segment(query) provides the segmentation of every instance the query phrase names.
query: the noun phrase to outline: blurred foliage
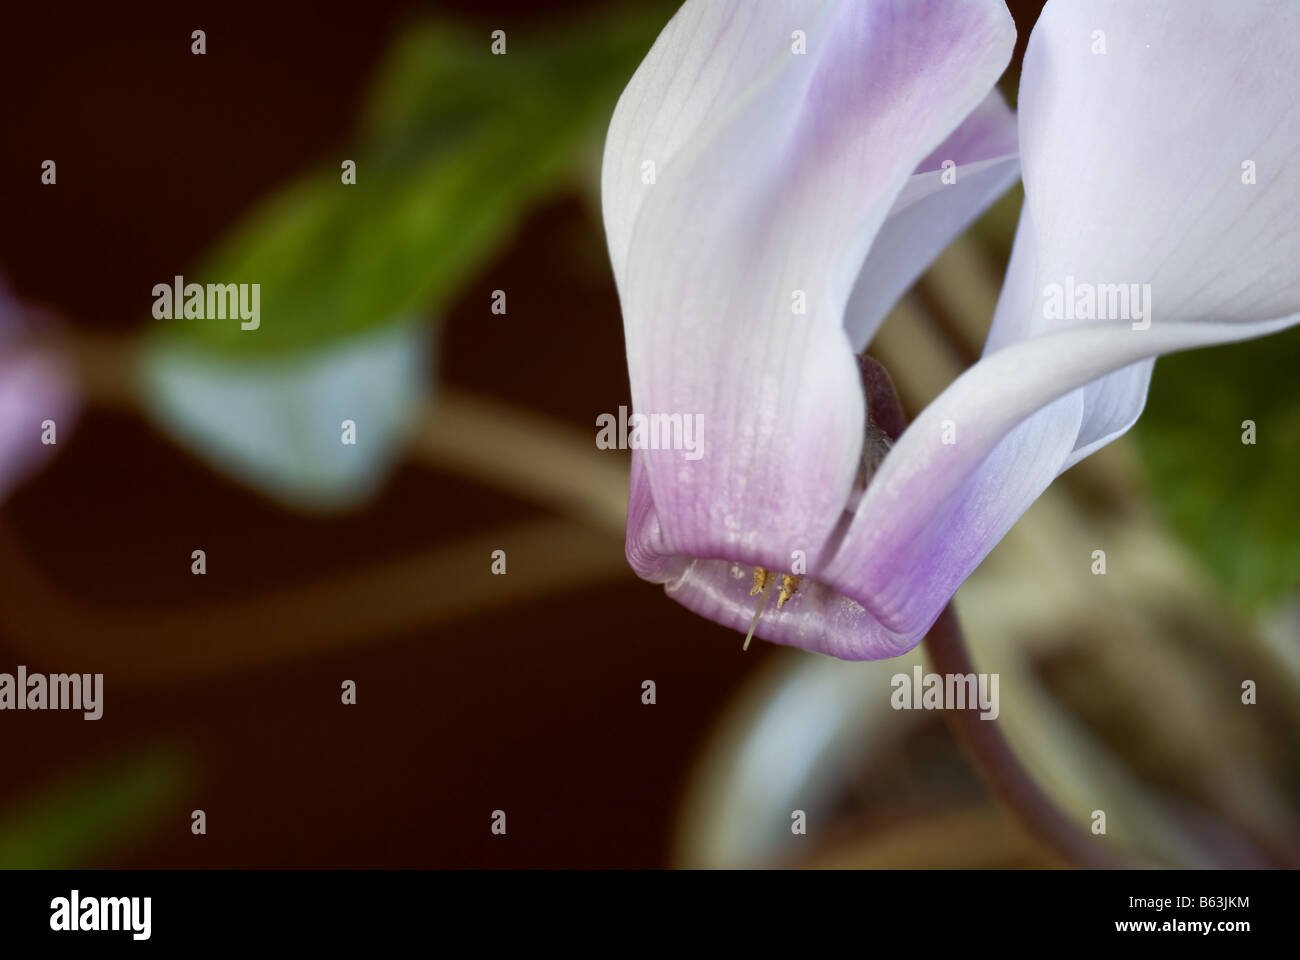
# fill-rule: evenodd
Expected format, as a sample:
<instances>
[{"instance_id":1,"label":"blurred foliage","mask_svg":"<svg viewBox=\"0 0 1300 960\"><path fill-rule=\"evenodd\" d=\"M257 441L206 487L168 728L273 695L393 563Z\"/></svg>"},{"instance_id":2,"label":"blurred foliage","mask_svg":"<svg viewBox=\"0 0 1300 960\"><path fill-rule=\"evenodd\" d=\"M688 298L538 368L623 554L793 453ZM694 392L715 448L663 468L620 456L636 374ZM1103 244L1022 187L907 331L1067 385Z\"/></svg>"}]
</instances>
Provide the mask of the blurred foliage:
<instances>
[{"instance_id":1,"label":"blurred foliage","mask_svg":"<svg viewBox=\"0 0 1300 960\"><path fill-rule=\"evenodd\" d=\"M1147 408L1138 425L1137 435L1158 501L1173 527L1241 605L1254 609L1276 601L1300 585L1300 512L1295 508L1300 473L1300 396L1296 389L1295 371L1300 368L1300 330L1252 341L1161 358L1156 366ZM1242 444L1245 420L1256 423L1256 444Z\"/></svg>"},{"instance_id":2,"label":"blurred foliage","mask_svg":"<svg viewBox=\"0 0 1300 960\"><path fill-rule=\"evenodd\" d=\"M208 318L164 321L146 342L140 365L142 391L151 416L167 431L222 472L292 506L316 509L352 506L376 489L421 414L427 383L428 343L419 323L440 313L508 237L531 203L582 175L588 154L598 148L618 95L669 14L667 6L650 3L551 26L544 35L510 34L504 56L491 53L491 31L433 21L404 28L374 81L357 145L269 199L219 243L189 282L260 283L260 328L243 332L237 320ZM356 421L357 445L340 445L340 422ZM343 160L356 161L356 184L342 183Z\"/></svg>"},{"instance_id":3,"label":"blurred foliage","mask_svg":"<svg viewBox=\"0 0 1300 960\"><path fill-rule=\"evenodd\" d=\"M602 135L618 95L667 18L666 7L635 5L553 26L544 36L509 35L506 55L492 55L490 32L436 22L405 28L378 75L363 122L361 141L309 176L270 198L234 229L186 279L195 282L260 282L262 326L254 335L226 319L163 321L164 329L225 353L268 354L317 345L405 317L436 313L501 242L530 203L559 185L573 171L583 148ZM341 183L343 160L356 161L356 185Z\"/></svg>"},{"instance_id":4,"label":"blurred foliage","mask_svg":"<svg viewBox=\"0 0 1300 960\"><path fill-rule=\"evenodd\" d=\"M101 854L147 833L156 826L156 816L173 807L190 779L188 764L173 747L157 747L134 758L117 758L111 772L88 769L35 797L29 807L0 822L0 869L49 869L85 867ZM187 820L173 825L176 830L188 830Z\"/></svg>"},{"instance_id":5,"label":"blurred foliage","mask_svg":"<svg viewBox=\"0 0 1300 960\"><path fill-rule=\"evenodd\" d=\"M162 338L141 359L141 381L151 414L179 440L200 453L220 471L291 506L312 509L347 507L374 492L400 454L420 415L429 390L426 359L430 352L428 331L422 325L407 323L366 332L352 338L286 356L240 357L213 354L183 339ZM355 444L342 444L342 424L350 419L355 427Z\"/></svg>"}]
</instances>

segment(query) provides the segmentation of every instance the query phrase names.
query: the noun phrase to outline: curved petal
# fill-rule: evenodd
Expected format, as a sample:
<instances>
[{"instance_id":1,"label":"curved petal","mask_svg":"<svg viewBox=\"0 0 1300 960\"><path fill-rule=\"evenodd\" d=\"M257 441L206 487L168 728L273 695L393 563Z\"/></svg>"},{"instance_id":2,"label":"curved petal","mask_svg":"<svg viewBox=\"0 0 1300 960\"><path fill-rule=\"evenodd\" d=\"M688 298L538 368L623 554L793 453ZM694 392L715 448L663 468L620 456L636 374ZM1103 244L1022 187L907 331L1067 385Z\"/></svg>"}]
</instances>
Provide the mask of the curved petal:
<instances>
[{"instance_id":1,"label":"curved petal","mask_svg":"<svg viewBox=\"0 0 1300 960\"><path fill-rule=\"evenodd\" d=\"M1058 473L1128 428L1141 410L1154 356L1172 351L1265 335L1300 322L1300 172L1287 160L1300 150L1300 116L1290 109L1288 88L1270 79L1300 63L1300 10L1253 2L1232 5L1164 0L1136 5L1108 0L1064 3L1054 0L1045 9L1030 43L1022 77L1020 123L1026 206L986 354L918 417L886 458L823 580L861 601L890 628L914 642L921 638L965 577ZM1150 283L1149 318L1050 320L1045 291L1069 277L1090 284ZM1242 162L1251 158L1261 172L1258 184L1242 183ZM1093 53L1097 30L1104 30L1106 54ZM955 430L955 443L943 443L945 424Z\"/></svg>"},{"instance_id":2,"label":"curved petal","mask_svg":"<svg viewBox=\"0 0 1300 960\"><path fill-rule=\"evenodd\" d=\"M607 145L603 182L606 228L623 308L634 410L641 414L701 415L704 456L693 461L680 450L643 450L637 458L642 502L632 504L628 554L639 574L664 581L694 557L788 569L793 551L805 551L810 566L839 521L857 471L865 422L862 389L844 319L848 299L872 243L913 173L983 100L1010 56L1015 28L1000 0L847 0L823 3L687 3L664 31L619 102ZM792 53L792 34L801 29L807 36L807 53ZM654 161L654 184L642 182L645 161ZM794 309L802 294L807 312Z\"/></svg>"},{"instance_id":3,"label":"curved petal","mask_svg":"<svg viewBox=\"0 0 1300 960\"><path fill-rule=\"evenodd\" d=\"M646 579L664 583L667 594L694 612L741 632L752 622L757 603L751 594L752 578L750 568L725 559L700 559L673 553L665 546L646 478L642 451L634 451L629 504L627 548L630 564ZM863 650L890 650L904 644L906 640L886 628L858 602L808 577L803 579L787 606L766 604L758 632L764 639L851 659L869 659ZM864 394L873 422L889 439L896 439L903 428L904 416L891 380L875 360L865 357L859 359Z\"/></svg>"},{"instance_id":4,"label":"curved petal","mask_svg":"<svg viewBox=\"0 0 1300 960\"><path fill-rule=\"evenodd\" d=\"M1144 403L1155 359L1146 359L1108 374L1079 389L1075 402L1083 404L1073 450L1063 464L1044 481L1044 487L1051 478L1127 431L1136 420ZM1027 204L1021 211L1011 258L995 317L984 351L985 355L1049 329L1036 298L1038 241L1031 214ZM1045 419L1040 429L1054 429Z\"/></svg>"},{"instance_id":5,"label":"curved petal","mask_svg":"<svg viewBox=\"0 0 1300 960\"><path fill-rule=\"evenodd\" d=\"M1019 177L1016 119L996 88L945 142L920 163L899 196L874 241L852 293L847 310L846 326L853 350L861 352L871 340L890 309L944 248ZM954 165L945 180L944 162L949 161Z\"/></svg>"},{"instance_id":6,"label":"curved petal","mask_svg":"<svg viewBox=\"0 0 1300 960\"><path fill-rule=\"evenodd\" d=\"M1294 74L1300 63L1300 5L1257 0L1153 0L1136 5L1119 0L1051 1L1044 10L1027 49L1021 81L1020 126L1026 196L1038 233L1038 287L1070 277L1097 283L1150 282L1155 322L1203 319L1245 323L1279 317L1300 311L1300 234L1295 200L1300 196L1300 168L1293 160L1300 141L1300 113L1294 109ZM1098 32L1104 33L1105 54L1092 53ZM1249 168L1257 183L1243 183Z\"/></svg>"}]
</instances>

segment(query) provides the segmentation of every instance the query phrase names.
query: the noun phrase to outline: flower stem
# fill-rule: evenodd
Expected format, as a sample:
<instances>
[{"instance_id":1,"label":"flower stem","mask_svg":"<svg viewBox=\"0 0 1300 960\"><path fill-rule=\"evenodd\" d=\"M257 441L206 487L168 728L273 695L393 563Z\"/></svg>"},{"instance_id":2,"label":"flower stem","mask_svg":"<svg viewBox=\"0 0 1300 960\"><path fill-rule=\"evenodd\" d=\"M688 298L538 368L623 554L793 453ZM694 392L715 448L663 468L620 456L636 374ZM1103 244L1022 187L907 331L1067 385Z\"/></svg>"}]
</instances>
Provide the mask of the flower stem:
<instances>
[{"instance_id":1,"label":"flower stem","mask_svg":"<svg viewBox=\"0 0 1300 960\"><path fill-rule=\"evenodd\" d=\"M1087 868L1117 869L1140 867L1111 851L1103 838L1091 836L1067 817L1027 773L994 720L983 720L975 710L945 710L951 729L992 793L1046 846L1072 865ZM950 604L926 636L925 644L937 673L962 675L975 673L959 622Z\"/></svg>"}]
</instances>

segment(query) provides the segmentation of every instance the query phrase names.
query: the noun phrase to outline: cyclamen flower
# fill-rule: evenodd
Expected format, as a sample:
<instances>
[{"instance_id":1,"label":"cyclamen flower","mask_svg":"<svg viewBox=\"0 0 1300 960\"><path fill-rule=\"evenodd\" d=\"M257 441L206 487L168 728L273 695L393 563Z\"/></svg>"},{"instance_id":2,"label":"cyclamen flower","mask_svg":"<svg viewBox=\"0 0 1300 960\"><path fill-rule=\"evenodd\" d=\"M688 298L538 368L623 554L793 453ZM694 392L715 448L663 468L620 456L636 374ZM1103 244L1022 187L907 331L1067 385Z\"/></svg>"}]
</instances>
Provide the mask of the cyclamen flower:
<instances>
[{"instance_id":1,"label":"cyclamen flower","mask_svg":"<svg viewBox=\"0 0 1300 960\"><path fill-rule=\"evenodd\" d=\"M55 446L41 442L46 419L54 422L55 438L70 427L75 403L75 391L70 376L56 359L41 353L20 352L14 342L18 334L41 322L40 312L15 302L0 282L0 501L54 450Z\"/></svg>"},{"instance_id":2,"label":"cyclamen flower","mask_svg":"<svg viewBox=\"0 0 1300 960\"><path fill-rule=\"evenodd\" d=\"M673 450L634 450L626 551L633 570L697 613L742 632L756 619L756 635L851 660L900 655L920 641L963 581L1057 474L1127 430L1141 411L1156 354L1270 333L1300 321L1300 117L1288 101L1300 51L1300 9L1265 2L1052 0L1040 15L1022 69L1018 124L1026 199L1005 284L984 354L890 445L878 374L868 377L869 403L856 361L891 305L941 248L1015 178L1016 121L991 89L1009 59L1016 33L1002 0L829 0L825 2L686 2L657 40L618 103L607 140L602 189L609 248L623 310L633 405L638 412L703 413L710 440L705 457L692 463ZM1114 318L1117 284L1136 284L1147 314Z\"/></svg>"}]
</instances>

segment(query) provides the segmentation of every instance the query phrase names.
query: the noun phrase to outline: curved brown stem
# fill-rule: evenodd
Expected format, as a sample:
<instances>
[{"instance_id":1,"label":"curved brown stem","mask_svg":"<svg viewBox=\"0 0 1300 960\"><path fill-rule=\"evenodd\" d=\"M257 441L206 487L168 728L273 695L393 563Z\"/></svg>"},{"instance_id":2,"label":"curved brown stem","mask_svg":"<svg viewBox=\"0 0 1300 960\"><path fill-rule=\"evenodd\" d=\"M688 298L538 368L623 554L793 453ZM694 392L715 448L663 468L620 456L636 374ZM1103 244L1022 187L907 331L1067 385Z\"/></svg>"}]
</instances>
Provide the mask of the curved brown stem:
<instances>
[{"instance_id":1,"label":"curved brown stem","mask_svg":"<svg viewBox=\"0 0 1300 960\"><path fill-rule=\"evenodd\" d=\"M950 710L945 712L951 729L991 791L1042 843L1072 865L1092 869L1119 869L1141 867L1108 849L1104 840L1089 835L1066 816L1027 773L994 720L983 720L975 710ZM975 672L959 622L950 604L935 623L925 641L935 669L940 674L962 675Z\"/></svg>"},{"instance_id":2,"label":"curved brown stem","mask_svg":"<svg viewBox=\"0 0 1300 960\"><path fill-rule=\"evenodd\" d=\"M260 667L355 644L371 638L452 621L510 602L535 600L610 579L626 576L619 543L608 535L560 520L544 519L471 538L418 555L237 601L210 602L191 608L144 613L84 604L64 595L32 566L9 526L0 520L0 580L6 592L0 604L0 637L34 664L57 664L76 671L111 672L119 686L140 687ZM491 576L488 564L496 548L509 549L510 576ZM467 576L467 558L477 558L477 573Z\"/></svg>"}]
</instances>

